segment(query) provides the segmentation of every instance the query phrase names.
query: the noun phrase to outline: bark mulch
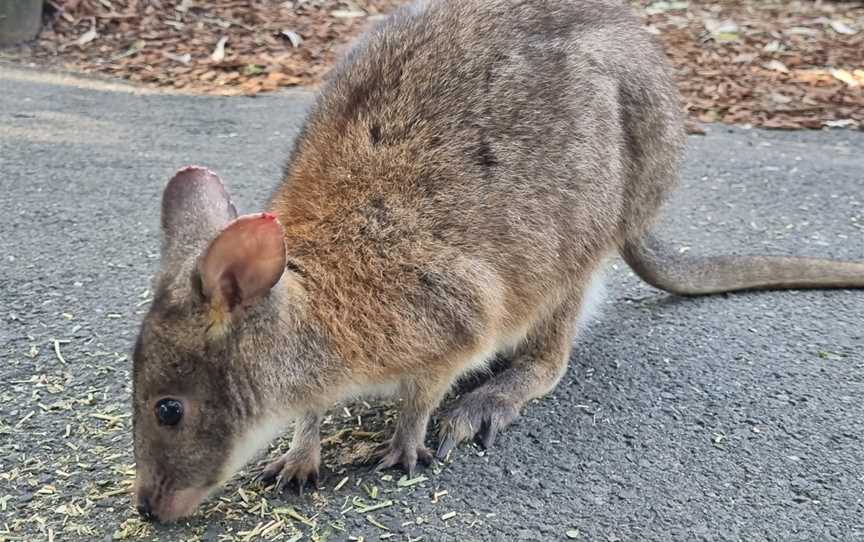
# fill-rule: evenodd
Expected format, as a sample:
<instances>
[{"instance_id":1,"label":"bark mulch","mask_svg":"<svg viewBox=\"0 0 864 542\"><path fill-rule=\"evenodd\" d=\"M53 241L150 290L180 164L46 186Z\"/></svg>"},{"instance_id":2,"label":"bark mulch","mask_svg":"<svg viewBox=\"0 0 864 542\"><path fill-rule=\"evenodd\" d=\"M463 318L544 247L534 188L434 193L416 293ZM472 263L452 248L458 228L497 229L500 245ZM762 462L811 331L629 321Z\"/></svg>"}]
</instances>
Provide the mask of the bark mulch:
<instances>
[{"instance_id":1,"label":"bark mulch","mask_svg":"<svg viewBox=\"0 0 864 542\"><path fill-rule=\"evenodd\" d=\"M864 2L788 1L767 0L721 1L692 0L688 2L639 2L650 30L658 36L677 69L677 79L692 119L704 122L743 123L768 128L790 129L832 127L864 127Z\"/></svg>"},{"instance_id":2,"label":"bark mulch","mask_svg":"<svg viewBox=\"0 0 864 542\"><path fill-rule=\"evenodd\" d=\"M282 1L268 0L50 0L52 14L36 43L6 54L17 59L79 71L113 76L152 86L223 95L250 95L283 87L315 84L333 63L338 52L370 22L401 3L397 0L375 0L348 2L329 0Z\"/></svg>"},{"instance_id":3,"label":"bark mulch","mask_svg":"<svg viewBox=\"0 0 864 542\"><path fill-rule=\"evenodd\" d=\"M46 26L36 43L4 52L2 58L118 77L146 85L213 94L250 95L283 87L316 85L343 48L372 21L404 2L399 0L335 1L331 0L50 0ZM676 68L678 82L691 120L690 130L699 133L699 122L724 122L782 129L837 127L864 128L864 1L699 0L679 1L629 0L642 15L649 30L661 40Z\"/></svg>"}]
</instances>

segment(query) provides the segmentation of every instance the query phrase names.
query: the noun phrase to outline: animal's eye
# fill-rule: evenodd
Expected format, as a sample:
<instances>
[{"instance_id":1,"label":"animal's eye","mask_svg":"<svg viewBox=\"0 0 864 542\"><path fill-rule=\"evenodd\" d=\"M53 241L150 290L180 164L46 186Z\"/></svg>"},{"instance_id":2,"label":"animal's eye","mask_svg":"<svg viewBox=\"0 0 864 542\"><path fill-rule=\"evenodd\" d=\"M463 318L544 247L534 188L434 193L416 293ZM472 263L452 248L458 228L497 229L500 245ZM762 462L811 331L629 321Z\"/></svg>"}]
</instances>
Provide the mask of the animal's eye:
<instances>
[{"instance_id":1,"label":"animal's eye","mask_svg":"<svg viewBox=\"0 0 864 542\"><path fill-rule=\"evenodd\" d=\"M182 402L176 399L168 398L159 400L156 404L155 409L156 417L160 424L169 426L173 426L179 423L183 415L183 406Z\"/></svg>"}]
</instances>

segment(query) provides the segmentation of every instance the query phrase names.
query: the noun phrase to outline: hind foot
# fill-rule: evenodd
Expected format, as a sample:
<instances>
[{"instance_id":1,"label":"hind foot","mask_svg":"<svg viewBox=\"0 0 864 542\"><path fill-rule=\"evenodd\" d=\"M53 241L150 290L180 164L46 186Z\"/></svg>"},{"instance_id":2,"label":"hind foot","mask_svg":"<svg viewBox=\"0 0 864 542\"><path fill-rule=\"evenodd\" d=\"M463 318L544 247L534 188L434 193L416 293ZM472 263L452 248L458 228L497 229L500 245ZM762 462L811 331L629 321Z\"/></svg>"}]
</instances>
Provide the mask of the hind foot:
<instances>
[{"instance_id":1,"label":"hind foot","mask_svg":"<svg viewBox=\"0 0 864 542\"><path fill-rule=\"evenodd\" d=\"M450 451L464 441L469 440L476 437L485 449L492 446L500 430L509 425L519 415L519 408L516 402L509 396L501 393L491 393L481 388L462 396L455 406L444 415L440 433L440 444L436 453L437 459L444 459Z\"/></svg>"}]
</instances>

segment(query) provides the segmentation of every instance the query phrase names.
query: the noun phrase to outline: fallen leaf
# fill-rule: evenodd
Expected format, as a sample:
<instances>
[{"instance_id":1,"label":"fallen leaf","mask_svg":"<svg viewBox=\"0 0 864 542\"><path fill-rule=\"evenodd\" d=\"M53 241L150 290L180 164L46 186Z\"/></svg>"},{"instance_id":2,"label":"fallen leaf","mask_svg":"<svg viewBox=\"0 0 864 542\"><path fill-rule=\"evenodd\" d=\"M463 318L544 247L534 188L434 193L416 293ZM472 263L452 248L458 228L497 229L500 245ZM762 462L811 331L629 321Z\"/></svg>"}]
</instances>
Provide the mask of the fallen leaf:
<instances>
[{"instance_id":1,"label":"fallen leaf","mask_svg":"<svg viewBox=\"0 0 864 542\"><path fill-rule=\"evenodd\" d=\"M775 40L767 44L763 48L763 50L770 53L778 52L783 48L780 42Z\"/></svg>"},{"instance_id":2,"label":"fallen leaf","mask_svg":"<svg viewBox=\"0 0 864 542\"><path fill-rule=\"evenodd\" d=\"M93 27L78 38L75 43L79 46L83 46L95 40L99 36L94 25Z\"/></svg>"},{"instance_id":3,"label":"fallen leaf","mask_svg":"<svg viewBox=\"0 0 864 542\"><path fill-rule=\"evenodd\" d=\"M261 82L261 90L266 91L272 91L277 89L279 85L277 81L272 80L268 78L265 81Z\"/></svg>"},{"instance_id":4,"label":"fallen leaf","mask_svg":"<svg viewBox=\"0 0 864 542\"><path fill-rule=\"evenodd\" d=\"M823 70L813 69L815 70L799 70L794 73L794 79L800 81L810 83L829 83L833 81L831 74Z\"/></svg>"},{"instance_id":5,"label":"fallen leaf","mask_svg":"<svg viewBox=\"0 0 864 542\"><path fill-rule=\"evenodd\" d=\"M671 11L686 10L690 3L683 1L659 1L651 3L645 10L646 15L654 15Z\"/></svg>"},{"instance_id":6,"label":"fallen leaf","mask_svg":"<svg viewBox=\"0 0 864 542\"><path fill-rule=\"evenodd\" d=\"M112 57L112 60L115 60L128 57L133 55L139 52L145 47L146 43L144 40L137 40L131 44L127 50Z\"/></svg>"},{"instance_id":7,"label":"fallen leaf","mask_svg":"<svg viewBox=\"0 0 864 542\"><path fill-rule=\"evenodd\" d=\"M803 27L791 27L787 29L781 31L786 34L797 35L804 35L815 36L819 34L819 31L814 29Z\"/></svg>"},{"instance_id":8,"label":"fallen leaf","mask_svg":"<svg viewBox=\"0 0 864 542\"><path fill-rule=\"evenodd\" d=\"M833 30L837 33L845 35L853 35L857 33L857 29L851 27L844 22L839 20L832 20L829 24Z\"/></svg>"},{"instance_id":9,"label":"fallen leaf","mask_svg":"<svg viewBox=\"0 0 864 542\"><path fill-rule=\"evenodd\" d=\"M857 87L861 85L854 75L848 71L843 69L831 69L830 72L833 77L845 83L850 87Z\"/></svg>"},{"instance_id":10,"label":"fallen leaf","mask_svg":"<svg viewBox=\"0 0 864 542\"><path fill-rule=\"evenodd\" d=\"M298 47L302 44L303 40L301 36L297 33L291 30L284 30L279 34L281 35L289 40L294 48Z\"/></svg>"},{"instance_id":11,"label":"fallen leaf","mask_svg":"<svg viewBox=\"0 0 864 542\"><path fill-rule=\"evenodd\" d=\"M758 57L758 53L741 53L732 59L732 62L735 63L749 64Z\"/></svg>"},{"instance_id":12,"label":"fallen leaf","mask_svg":"<svg viewBox=\"0 0 864 542\"><path fill-rule=\"evenodd\" d=\"M191 54L187 53L181 55L177 55L167 52L163 52L164 57L177 62L187 65L191 62Z\"/></svg>"},{"instance_id":13,"label":"fallen leaf","mask_svg":"<svg viewBox=\"0 0 864 542\"><path fill-rule=\"evenodd\" d=\"M714 40L722 42L736 41L738 38L739 26L732 20L719 21L712 19L706 19L704 23L706 29Z\"/></svg>"},{"instance_id":14,"label":"fallen leaf","mask_svg":"<svg viewBox=\"0 0 864 542\"><path fill-rule=\"evenodd\" d=\"M710 110L699 114L699 120L704 123L712 123L718 121L718 115L716 111Z\"/></svg>"},{"instance_id":15,"label":"fallen leaf","mask_svg":"<svg viewBox=\"0 0 864 542\"><path fill-rule=\"evenodd\" d=\"M174 8L177 12L186 13L190 8L194 6L193 0L182 0L182 2Z\"/></svg>"},{"instance_id":16,"label":"fallen leaf","mask_svg":"<svg viewBox=\"0 0 864 542\"><path fill-rule=\"evenodd\" d=\"M823 122L824 126L831 128L842 128L853 127L857 125L856 121L852 119L840 119L836 120L830 120Z\"/></svg>"},{"instance_id":17,"label":"fallen leaf","mask_svg":"<svg viewBox=\"0 0 864 542\"><path fill-rule=\"evenodd\" d=\"M260 65L256 64L248 64L242 69L242 74L246 76L258 75L264 73L264 67Z\"/></svg>"},{"instance_id":18,"label":"fallen leaf","mask_svg":"<svg viewBox=\"0 0 864 542\"><path fill-rule=\"evenodd\" d=\"M209 70L210 71L206 71L199 76L198 79L202 81L210 81L216 78L218 74L218 72L217 71Z\"/></svg>"},{"instance_id":19,"label":"fallen leaf","mask_svg":"<svg viewBox=\"0 0 864 542\"><path fill-rule=\"evenodd\" d=\"M776 60L770 60L770 61L762 65L762 67L768 70L784 73L789 73L789 69L787 67L783 62Z\"/></svg>"},{"instance_id":20,"label":"fallen leaf","mask_svg":"<svg viewBox=\"0 0 864 542\"><path fill-rule=\"evenodd\" d=\"M335 10L330 12L331 16L338 18L356 18L365 17L366 13L362 11L358 10Z\"/></svg>"},{"instance_id":21,"label":"fallen leaf","mask_svg":"<svg viewBox=\"0 0 864 542\"><path fill-rule=\"evenodd\" d=\"M225 56L225 46L228 40L227 36L222 36L217 43L216 47L211 55L211 59L215 62L220 62L224 60Z\"/></svg>"},{"instance_id":22,"label":"fallen leaf","mask_svg":"<svg viewBox=\"0 0 864 542\"><path fill-rule=\"evenodd\" d=\"M245 93L250 94L255 94L261 91L263 81L255 79L251 79L241 84L240 87Z\"/></svg>"}]
</instances>

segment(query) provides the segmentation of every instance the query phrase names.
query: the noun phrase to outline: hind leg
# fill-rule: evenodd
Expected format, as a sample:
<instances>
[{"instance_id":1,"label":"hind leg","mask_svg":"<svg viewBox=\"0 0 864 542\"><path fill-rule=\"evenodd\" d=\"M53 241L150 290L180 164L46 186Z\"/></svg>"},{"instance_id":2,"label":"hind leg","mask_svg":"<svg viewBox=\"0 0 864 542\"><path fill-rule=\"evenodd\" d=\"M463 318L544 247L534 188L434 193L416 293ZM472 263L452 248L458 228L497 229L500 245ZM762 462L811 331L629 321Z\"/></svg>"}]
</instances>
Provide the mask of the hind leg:
<instances>
[{"instance_id":1,"label":"hind leg","mask_svg":"<svg viewBox=\"0 0 864 542\"><path fill-rule=\"evenodd\" d=\"M577 320L582 321L579 317L583 295L578 295L577 299L564 303L531 330L523 343L517 348L510 366L478 388L462 396L444 416L441 426L440 443L436 456L442 460L459 443L477 436L485 448L492 445L499 431L511 423L518 415L522 407L530 400L544 395L553 389L566 370Z\"/></svg>"}]
</instances>

